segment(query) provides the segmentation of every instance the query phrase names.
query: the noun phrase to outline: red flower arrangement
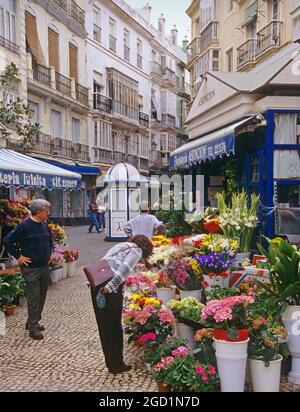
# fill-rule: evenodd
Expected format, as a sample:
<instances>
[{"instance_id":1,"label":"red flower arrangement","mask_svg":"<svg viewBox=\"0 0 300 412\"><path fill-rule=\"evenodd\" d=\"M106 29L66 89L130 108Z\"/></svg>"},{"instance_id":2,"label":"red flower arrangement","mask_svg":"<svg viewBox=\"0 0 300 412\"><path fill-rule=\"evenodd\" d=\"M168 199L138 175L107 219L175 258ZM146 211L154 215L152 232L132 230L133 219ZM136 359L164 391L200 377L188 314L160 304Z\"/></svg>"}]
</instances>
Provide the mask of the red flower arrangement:
<instances>
[{"instance_id":1,"label":"red flower arrangement","mask_svg":"<svg viewBox=\"0 0 300 412\"><path fill-rule=\"evenodd\" d=\"M79 259L79 253L78 249L73 249L71 250L66 250L63 252L63 256L65 260L65 262L73 262Z\"/></svg>"},{"instance_id":2,"label":"red flower arrangement","mask_svg":"<svg viewBox=\"0 0 300 412\"><path fill-rule=\"evenodd\" d=\"M218 218L208 219L210 218L205 218L204 221L204 227L208 232L212 234L219 233L223 233L222 229L219 224L220 223Z\"/></svg>"}]
</instances>

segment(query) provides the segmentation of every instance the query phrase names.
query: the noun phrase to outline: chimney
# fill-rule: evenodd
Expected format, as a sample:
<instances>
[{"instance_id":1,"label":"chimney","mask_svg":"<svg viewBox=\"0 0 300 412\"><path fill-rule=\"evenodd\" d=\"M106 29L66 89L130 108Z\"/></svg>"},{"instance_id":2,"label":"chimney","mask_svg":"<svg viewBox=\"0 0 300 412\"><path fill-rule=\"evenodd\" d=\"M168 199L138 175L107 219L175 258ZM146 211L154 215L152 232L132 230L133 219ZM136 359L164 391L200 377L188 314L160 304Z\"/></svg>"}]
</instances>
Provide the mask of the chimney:
<instances>
[{"instance_id":1,"label":"chimney","mask_svg":"<svg viewBox=\"0 0 300 412\"><path fill-rule=\"evenodd\" d=\"M173 25L173 29L171 31L171 37L172 43L175 47L177 45L178 35L178 30L176 25Z\"/></svg>"},{"instance_id":2,"label":"chimney","mask_svg":"<svg viewBox=\"0 0 300 412\"><path fill-rule=\"evenodd\" d=\"M164 14L161 14L161 16L158 20L158 29L161 34L165 35L165 25L166 19L164 18Z\"/></svg>"},{"instance_id":3,"label":"chimney","mask_svg":"<svg viewBox=\"0 0 300 412\"><path fill-rule=\"evenodd\" d=\"M148 4L150 3L146 3L146 5L144 5L142 11L143 9L143 16L150 24L151 18L151 13L152 7Z\"/></svg>"},{"instance_id":4,"label":"chimney","mask_svg":"<svg viewBox=\"0 0 300 412\"><path fill-rule=\"evenodd\" d=\"M187 47L189 43L188 38L187 40L187 36L185 36L184 40L182 42L182 49L186 51L187 51Z\"/></svg>"}]
</instances>

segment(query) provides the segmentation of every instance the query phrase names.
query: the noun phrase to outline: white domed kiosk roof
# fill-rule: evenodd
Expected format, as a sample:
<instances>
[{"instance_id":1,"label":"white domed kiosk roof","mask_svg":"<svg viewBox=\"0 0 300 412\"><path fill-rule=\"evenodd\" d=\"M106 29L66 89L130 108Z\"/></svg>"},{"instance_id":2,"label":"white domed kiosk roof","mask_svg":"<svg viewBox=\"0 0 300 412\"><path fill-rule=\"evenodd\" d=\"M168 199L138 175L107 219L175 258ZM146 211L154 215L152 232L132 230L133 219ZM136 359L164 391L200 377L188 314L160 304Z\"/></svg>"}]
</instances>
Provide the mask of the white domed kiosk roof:
<instances>
[{"instance_id":1,"label":"white domed kiosk roof","mask_svg":"<svg viewBox=\"0 0 300 412\"><path fill-rule=\"evenodd\" d=\"M141 182L145 183L149 180L144 176L141 175L135 167L127 163L120 163L118 164L113 166L107 171L106 175L99 179L99 183L103 183L116 182Z\"/></svg>"}]
</instances>

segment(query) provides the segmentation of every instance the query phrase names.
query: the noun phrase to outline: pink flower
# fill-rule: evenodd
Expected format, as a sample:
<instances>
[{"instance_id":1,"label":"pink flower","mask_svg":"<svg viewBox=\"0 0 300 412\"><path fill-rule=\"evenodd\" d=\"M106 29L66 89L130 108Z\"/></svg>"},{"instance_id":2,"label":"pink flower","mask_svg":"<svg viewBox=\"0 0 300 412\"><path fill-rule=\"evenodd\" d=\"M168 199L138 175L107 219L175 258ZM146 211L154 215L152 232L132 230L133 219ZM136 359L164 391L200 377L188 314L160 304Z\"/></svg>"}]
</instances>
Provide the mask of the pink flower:
<instances>
[{"instance_id":1,"label":"pink flower","mask_svg":"<svg viewBox=\"0 0 300 412\"><path fill-rule=\"evenodd\" d=\"M210 374L213 375L216 373L216 368L214 366L210 365L209 364L208 369Z\"/></svg>"},{"instance_id":2,"label":"pink flower","mask_svg":"<svg viewBox=\"0 0 300 412\"><path fill-rule=\"evenodd\" d=\"M196 372L197 374L201 374L205 373L205 371L204 367L200 366L199 366L197 367L196 368Z\"/></svg>"},{"instance_id":3,"label":"pink flower","mask_svg":"<svg viewBox=\"0 0 300 412\"><path fill-rule=\"evenodd\" d=\"M175 320L172 311L169 309L161 309L158 314L159 320L164 323L168 323L173 324Z\"/></svg>"},{"instance_id":4,"label":"pink flower","mask_svg":"<svg viewBox=\"0 0 300 412\"><path fill-rule=\"evenodd\" d=\"M140 337L137 341L138 343L142 343L144 344L149 341L154 341L156 338L156 334L155 334L151 332L147 333L141 336Z\"/></svg>"},{"instance_id":5,"label":"pink flower","mask_svg":"<svg viewBox=\"0 0 300 412\"><path fill-rule=\"evenodd\" d=\"M172 351L172 356L176 359L181 359L183 357L188 355L189 354L189 350L186 347L182 346Z\"/></svg>"}]
</instances>

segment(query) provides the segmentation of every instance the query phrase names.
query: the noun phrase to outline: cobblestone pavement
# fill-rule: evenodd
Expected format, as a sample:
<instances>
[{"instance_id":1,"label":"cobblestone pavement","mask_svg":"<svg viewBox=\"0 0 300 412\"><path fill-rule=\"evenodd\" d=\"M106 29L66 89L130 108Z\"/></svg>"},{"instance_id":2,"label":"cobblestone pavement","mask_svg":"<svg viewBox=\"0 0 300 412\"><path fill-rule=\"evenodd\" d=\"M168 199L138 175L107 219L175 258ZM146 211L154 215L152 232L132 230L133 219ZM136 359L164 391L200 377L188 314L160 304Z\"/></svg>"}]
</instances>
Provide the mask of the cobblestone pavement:
<instances>
[{"instance_id":1,"label":"cobblestone pavement","mask_svg":"<svg viewBox=\"0 0 300 412\"><path fill-rule=\"evenodd\" d=\"M45 337L44 341L35 341L29 338L28 333L24 328L26 319L26 305L18 307L15 315L7 318L6 337L0 337L0 392L13 391L52 391L81 392L85 391L98 392L149 392L156 391L156 384L152 379L144 364L141 349L125 345L125 362L133 365L133 369L128 373L116 376L109 374L106 368L100 344L89 292L83 272L80 268L75 277L62 280L49 287L44 313ZM81 266L103 256L112 245L103 240L104 234L87 234L87 228L81 227L66 228L69 239L69 247L80 248L80 258L79 262ZM281 385L281 391L300 391L300 387L285 383Z\"/></svg>"}]
</instances>

